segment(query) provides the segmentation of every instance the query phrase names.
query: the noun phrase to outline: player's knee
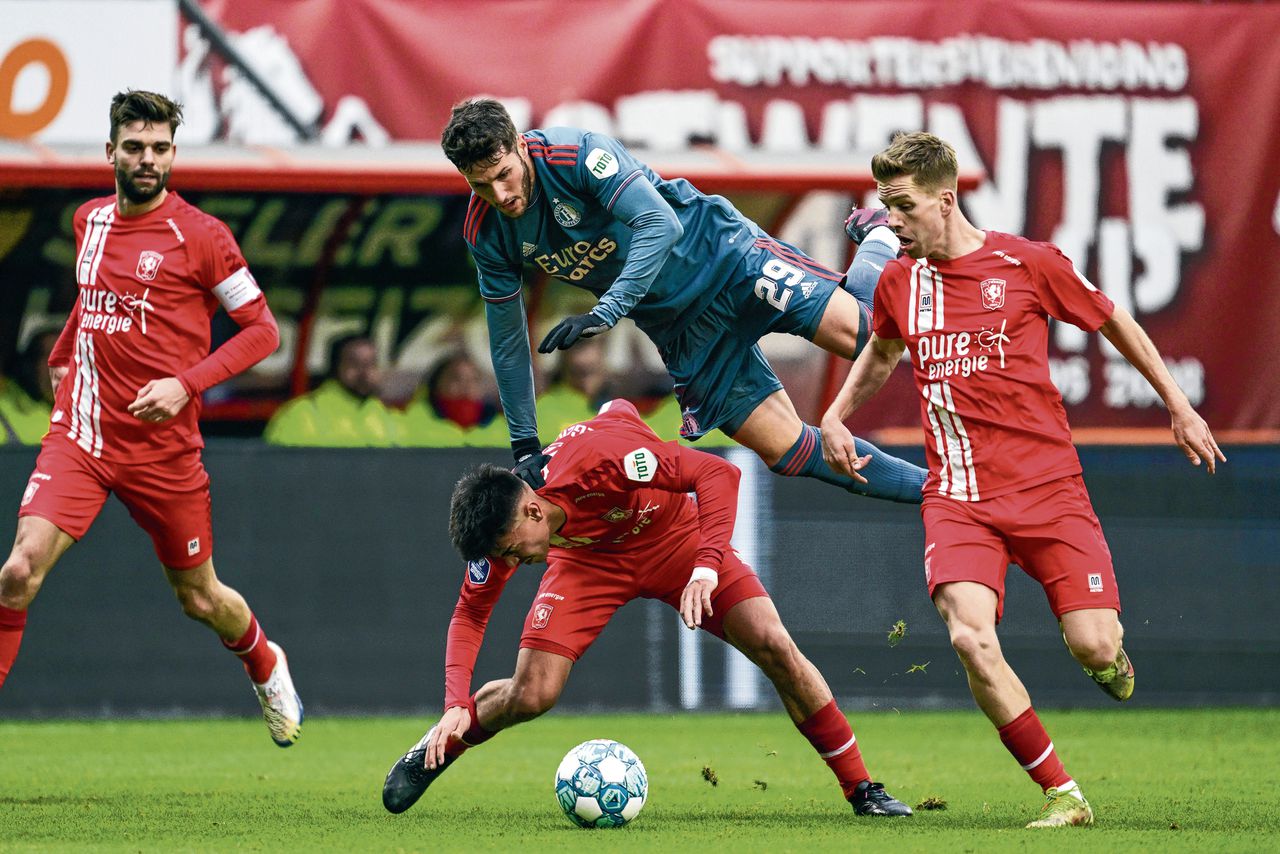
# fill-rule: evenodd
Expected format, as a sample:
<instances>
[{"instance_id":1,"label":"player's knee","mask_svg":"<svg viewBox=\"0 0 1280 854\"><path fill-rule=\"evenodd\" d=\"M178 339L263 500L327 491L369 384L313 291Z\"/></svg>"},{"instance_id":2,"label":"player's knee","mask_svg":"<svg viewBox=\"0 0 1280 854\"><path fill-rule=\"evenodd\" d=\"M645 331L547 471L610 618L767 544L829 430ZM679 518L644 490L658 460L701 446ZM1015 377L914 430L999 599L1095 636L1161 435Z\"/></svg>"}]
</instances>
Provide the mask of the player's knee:
<instances>
[{"instance_id":1,"label":"player's knee","mask_svg":"<svg viewBox=\"0 0 1280 854\"><path fill-rule=\"evenodd\" d=\"M1082 637L1068 637L1068 645L1072 654L1080 664L1092 670L1103 670L1114 662L1120 647L1119 633L1096 632Z\"/></svg>"},{"instance_id":2,"label":"player's knee","mask_svg":"<svg viewBox=\"0 0 1280 854\"><path fill-rule=\"evenodd\" d=\"M512 681L508 699L508 713L515 721L527 721L542 715L553 707L558 699L559 691L555 686L529 682L523 683Z\"/></svg>"},{"instance_id":3,"label":"player's knee","mask_svg":"<svg viewBox=\"0 0 1280 854\"><path fill-rule=\"evenodd\" d=\"M771 626L762 631L752 645L750 652L751 658L765 673L772 676L784 674L796 670L802 659L797 646L780 623L775 626Z\"/></svg>"},{"instance_id":4,"label":"player's knee","mask_svg":"<svg viewBox=\"0 0 1280 854\"><path fill-rule=\"evenodd\" d=\"M33 556L19 546L15 548L8 559L0 570L0 596L9 607L25 608L35 596L42 582L40 575L34 571Z\"/></svg>"},{"instance_id":5,"label":"player's knee","mask_svg":"<svg viewBox=\"0 0 1280 854\"><path fill-rule=\"evenodd\" d=\"M993 631L964 624L950 626L950 638L952 646L969 673L980 674L986 670L995 666L1000 660L999 648Z\"/></svg>"},{"instance_id":6,"label":"player's knee","mask_svg":"<svg viewBox=\"0 0 1280 854\"><path fill-rule=\"evenodd\" d=\"M191 587L177 587L175 591L184 614L191 619L204 623L208 623L214 618L216 611L216 603L213 597L203 589Z\"/></svg>"}]
</instances>

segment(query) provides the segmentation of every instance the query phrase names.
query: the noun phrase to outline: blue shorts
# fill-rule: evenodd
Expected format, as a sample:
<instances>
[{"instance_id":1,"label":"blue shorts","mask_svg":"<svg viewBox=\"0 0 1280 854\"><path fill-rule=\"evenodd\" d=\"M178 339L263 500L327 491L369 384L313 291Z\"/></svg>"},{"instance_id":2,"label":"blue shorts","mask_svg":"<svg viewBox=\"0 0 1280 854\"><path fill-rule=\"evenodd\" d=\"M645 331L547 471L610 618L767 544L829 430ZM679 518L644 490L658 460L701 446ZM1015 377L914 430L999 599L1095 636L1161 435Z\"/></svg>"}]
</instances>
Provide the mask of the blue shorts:
<instances>
[{"instance_id":1,"label":"blue shorts","mask_svg":"<svg viewBox=\"0 0 1280 854\"><path fill-rule=\"evenodd\" d=\"M718 427L729 435L738 430L758 404L783 387L757 343L766 334L780 331L813 340L832 294L841 286L842 275L818 263L794 247L761 234L735 270L730 281L690 325L658 349L673 380L682 409L681 435L693 440Z\"/></svg>"}]
</instances>

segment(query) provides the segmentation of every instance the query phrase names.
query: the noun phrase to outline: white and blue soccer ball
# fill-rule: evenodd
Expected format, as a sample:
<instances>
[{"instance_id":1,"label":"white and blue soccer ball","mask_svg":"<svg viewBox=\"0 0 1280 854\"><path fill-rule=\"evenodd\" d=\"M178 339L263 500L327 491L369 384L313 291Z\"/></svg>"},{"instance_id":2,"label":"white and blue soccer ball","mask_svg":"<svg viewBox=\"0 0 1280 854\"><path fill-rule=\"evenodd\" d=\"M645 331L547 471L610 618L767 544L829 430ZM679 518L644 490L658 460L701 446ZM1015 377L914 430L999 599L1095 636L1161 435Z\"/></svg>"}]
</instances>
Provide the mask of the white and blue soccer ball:
<instances>
[{"instance_id":1,"label":"white and blue soccer ball","mask_svg":"<svg viewBox=\"0 0 1280 854\"><path fill-rule=\"evenodd\" d=\"M556 771L555 790L557 801L568 818L582 828L621 827L633 819L639 813L647 798L648 781L644 767L637 755L623 744L607 739L595 739L578 745L568 752Z\"/></svg>"}]
</instances>

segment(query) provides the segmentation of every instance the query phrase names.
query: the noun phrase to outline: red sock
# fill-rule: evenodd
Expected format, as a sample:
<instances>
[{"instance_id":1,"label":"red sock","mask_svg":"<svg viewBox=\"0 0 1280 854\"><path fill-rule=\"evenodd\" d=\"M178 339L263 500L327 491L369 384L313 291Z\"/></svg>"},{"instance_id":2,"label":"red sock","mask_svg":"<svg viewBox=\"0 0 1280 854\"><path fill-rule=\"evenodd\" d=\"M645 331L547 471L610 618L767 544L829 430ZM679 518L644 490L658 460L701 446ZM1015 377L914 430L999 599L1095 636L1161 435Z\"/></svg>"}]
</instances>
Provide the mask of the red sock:
<instances>
[{"instance_id":1,"label":"red sock","mask_svg":"<svg viewBox=\"0 0 1280 854\"><path fill-rule=\"evenodd\" d=\"M1045 790L1051 787L1059 787L1071 781L1055 751L1053 744L1033 708L1029 707L1026 711L998 730L1002 742L1028 775Z\"/></svg>"},{"instance_id":2,"label":"red sock","mask_svg":"<svg viewBox=\"0 0 1280 854\"><path fill-rule=\"evenodd\" d=\"M17 655L22 638L27 618L27 611L8 608L0 605L0 686L3 685Z\"/></svg>"},{"instance_id":3,"label":"red sock","mask_svg":"<svg viewBox=\"0 0 1280 854\"><path fill-rule=\"evenodd\" d=\"M240 658L251 680L259 684L265 683L269 678L277 660L276 655L268 644L268 640L255 617L251 612L249 626L243 635L233 643L222 638L222 643Z\"/></svg>"},{"instance_id":4,"label":"red sock","mask_svg":"<svg viewBox=\"0 0 1280 854\"><path fill-rule=\"evenodd\" d=\"M859 783L869 780L870 776L864 764L854 734L848 721L834 700L797 725L797 729L805 736L835 774L846 799L852 796Z\"/></svg>"},{"instance_id":5,"label":"red sock","mask_svg":"<svg viewBox=\"0 0 1280 854\"><path fill-rule=\"evenodd\" d=\"M460 740L451 740L446 747L446 756L452 757L460 755L468 749L483 743L493 737L497 733L486 730L479 724L476 706L476 698L474 694L467 700L467 709L470 716L471 724Z\"/></svg>"}]
</instances>

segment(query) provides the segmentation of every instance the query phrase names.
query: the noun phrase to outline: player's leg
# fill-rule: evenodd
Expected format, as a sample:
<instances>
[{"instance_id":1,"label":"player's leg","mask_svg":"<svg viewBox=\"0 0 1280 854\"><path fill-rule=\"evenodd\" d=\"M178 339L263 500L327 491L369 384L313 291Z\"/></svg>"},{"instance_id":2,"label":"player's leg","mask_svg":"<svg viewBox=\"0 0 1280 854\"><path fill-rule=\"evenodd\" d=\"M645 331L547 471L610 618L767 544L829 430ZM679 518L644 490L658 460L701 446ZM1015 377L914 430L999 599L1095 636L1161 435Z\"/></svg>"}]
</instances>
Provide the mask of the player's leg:
<instances>
[{"instance_id":1,"label":"player's leg","mask_svg":"<svg viewBox=\"0 0 1280 854\"><path fill-rule=\"evenodd\" d=\"M868 482L863 483L832 469L823 459L820 429L801 420L785 391L779 390L762 400L730 434L736 442L756 452L772 471L785 476L811 477L837 486L855 494L908 503L919 503L926 473L924 469L888 454L866 440L855 437L855 446L860 457L870 455L871 459L860 472Z\"/></svg>"},{"instance_id":2,"label":"player's leg","mask_svg":"<svg viewBox=\"0 0 1280 854\"><path fill-rule=\"evenodd\" d=\"M28 609L48 573L66 550L75 542L73 538L46 519L35 516L21 516L18 521L17 531L11 553L0 571L0 687L4 684L18 653L26 623Z\"/></svg>"},{"instance_id":3,"label":"player's leg","mask_svg":"<svg viewBox=\"0 0 1280 854\"><path fill-rule=\"evenodd\" d=\"M395 814L411 807L439 775L467 750L485 742L501 730L549 711L558 699L574 662L594 641L618 607L637 596L633 573L637 566L644 566L646 561L609 562L607 571L601 572L601 563L609 558L587 552L576 555L552 554L526 619L515 672L511 678L487 683L465 700L469 728L457 738L447 737L444 762L434 765L434 727L393 765L384 782L383 805Z\"/></svg>"},{"instance_id":4,"label":"player's leg","mask_svg":"<svg viewBox=\"0 0 1280 854\"><path fill-rule=\"evenodd\" d=\"M448 739L443 762L437 762L433 737L438 727L433 727L391 767L383 784L383 806L392 813L403 812L417 802L433 782L466 751L487 741L502 730L539 716L554 706L567 680L574 661L566 656L525 647L520 650L513 677L488 682L466 701L468 727L459 737Z\"/></svg>"},{"instance_id":5,"label":"player's leg","mask_svg":"<svg viewBox=\"0 0 1280 854\"><path fill-rule=\"evenodd\" d=\"M13 547L0 572L0 687L4 683L18 652L27 621L29 607L51 569L71 545L86 533L107 499L110 467L93 458L59 435L50 434L45 437L35 466L20 501L17 530Z\"/></svg>"},{"instance_id":6,"label":"player's leg","mask_svg":"<svg viewBox=\"0 0 1280 854\"><path fill-rule=\"evenodd\" d=\"M1026 490L1022 503L1035 509L1034 513L1019 512L1018 526L1011 529L1010 540L1018 564L1042 585L1053 613L1058 617L1066 644L1085 672L1111 697L1122 702L1132 696L1135 683L1134 668L1122 646L1123 631L1119 619L1120 601L1111 555L1082 478L1077 475L1048 482Z\"/></svg>"},{"instance_id":7,"label":"player's leg","mask_svg":"<svg viewBox=\"0 0 1280 854\"><path fill-rule=\"evenodd\" d=\"M847 718L838 706L822 674L800 651L785 628L772 602L767 596L759 595L735 603L725 613L722 624L724 639L738 649L762 670L773 684L794 724L836 776L843 795L859 815L911 816L910 808L887 793L881 783L873 782L861 756L860 747Z\"/></svg>"},{"instance_id":8,"label":"player's leg","mask_svg":"<svg viewBox=\"0 0 1280 854\"><path fill-rule=\"evenodd\" d=\"M1119 701L1127 700L1132 696L1135 683L1134 668L1122 645L1123 629L1114 608L1073 610L1063 613L1060 621L1064 640L1072 654L1091 678L1110 696Z\"/></svg>"},{"instance_id":9,"label":"player's leg","mask_svg":"<svg viewBox=\"0 0 1280 854\"><path fill-rule=\"evenodd\" d=\"M1002 743L1027 774L1040 785L1047 799L1041 813L1028 827L1050 827L1092 823L1092 812L1079 787L1066 771L1048 734L1031 704L1027 691L1002 654L995 630L997 592L977 582L951 582L938 585L932 594L935 604L946 624L952 644L966 671L972 693L979 706L998 731Z\"/></svg>"},{"instance_id":10,"label":"player's leg","mask_svg":"<svg viewBox=\"0 0 1280 854\"><path fill-rule=\"evenodd\" d=\"M305 711L295 689L284 652L279 645L269 640L241 593L219 581L212 562L212 533L209 479L197 449L168 460L138 465L119 466L113 489L134 520L149 535L169 583L186 616L211 628L225 647L239 658L253 685L273 742L282 747L291 746L299 737Z\"/></svg>"},{"instance_id":11,"label":"player's leg","mask_svg":"<svg viewBox=\"0 0 1280 854\"><path fill-rule=\"evenodd\" d=\"M1008 517L1031 512L1015 499L998 498L978 503L929 497L922 508L926 547L925 569L931 597L946 625L951 643L965 670L975 700L997 730L1003 744L1026 773L1043 788L1047 806L1035 826L1091 823L1093 814L1074 780L1066 772L1023 684L1004 658L995 629L1003 611L1004 579L1010 556L1004 530L1014 524Z\"/></svg>"},{"instance_id":12,"label":"player's leg","mask_svg":"<svg viewBox=\"0 0 1280 854\"><path fill-rule=\"evenodd\" d=\"M771 240L759 242L747 260L747 275L755 280L753 295L739 309L747 321L738 333L754 343L767 332L780 332L800 336L845 359L855 358L869 339L873 295L879 271L894 253L880 240L865 240L846 276L842 277L788 244ZM854 437L858 457L872 456L861 472L866 484L835 471L823 460L820 429L801 422L788 400L782 406L775 393L773 404L766 400L721 427L738 442L755 450L773 471L788 476L812 477L862 495L919 504L926 473L922 468L888 454L863 439ZM763 370L752 361L746 361L738 376ZM890 239L897 241L887 229L876 229L887 233ZM764 369L774 376L765 361Z\"/></svg>"}]
</instances>

